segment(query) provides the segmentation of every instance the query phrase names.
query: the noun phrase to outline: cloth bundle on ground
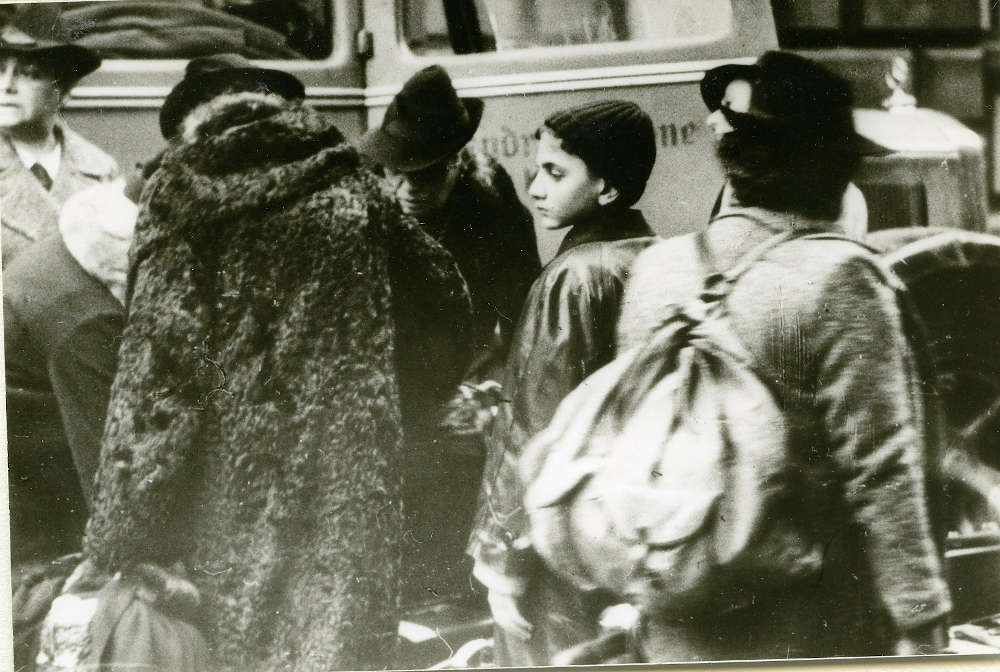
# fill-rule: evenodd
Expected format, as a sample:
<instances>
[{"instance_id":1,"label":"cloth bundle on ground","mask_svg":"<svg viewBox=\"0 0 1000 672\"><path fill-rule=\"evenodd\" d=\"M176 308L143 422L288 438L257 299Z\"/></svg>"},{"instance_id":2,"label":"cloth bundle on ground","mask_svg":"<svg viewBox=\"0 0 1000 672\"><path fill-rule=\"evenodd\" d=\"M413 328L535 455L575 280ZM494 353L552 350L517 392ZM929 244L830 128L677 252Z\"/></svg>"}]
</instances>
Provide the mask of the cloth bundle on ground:
<instances>
[{"instance_id":1,"label":"cloth bundle on ground","mask_svg":"<svg viewBox=\"0 0 1000 672\"><path fill-rule=\"evenodd\" d=\"M201 595L206 635L219 670L318 670L378 668L388 665L397 628L401 531L402 435L394 356L419 336L402 315L428 313L460 339L470 310L465 286L450 256L399 211L328 118L301 105L265 93L221 95L191 112L182 143L167 153L144 191L143 212L137 225L128 295L130 310L110 405L99 474L101 485L85 540L85 551L99 567L115 570L139 562L184 563Z\"/></svg>"},{"instance_id":2,"label":"cloth bundle on ground","mask_svg":"<svg viewBox=\"0 0 1000 672\"><path fill-rule=\"evenodd\" d=\"M183 571L172 571L155 565L138 564L124 574L109 575L96 569L91 562L85 561L77 565L40 625L34 655L18 669L52 672L86 669L119 670L146 669L180 672L200 672L210 669L208 649L197 625L198 591L187 579Z\"/></svg>"}]
</instances>

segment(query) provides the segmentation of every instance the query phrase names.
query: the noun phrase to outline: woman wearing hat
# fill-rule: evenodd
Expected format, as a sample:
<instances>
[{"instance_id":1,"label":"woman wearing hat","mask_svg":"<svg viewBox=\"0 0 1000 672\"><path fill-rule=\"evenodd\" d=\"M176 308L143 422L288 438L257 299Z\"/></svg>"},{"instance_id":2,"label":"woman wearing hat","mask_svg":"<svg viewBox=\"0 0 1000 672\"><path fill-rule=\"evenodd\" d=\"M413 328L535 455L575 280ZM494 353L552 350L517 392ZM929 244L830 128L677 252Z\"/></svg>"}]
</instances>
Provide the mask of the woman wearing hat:
<instances>
[{"instance_id":1,"label":"woman wearing hat","mask_svg":"<svg viewBox=\"0 0 1000 672\"><path fill-rule=\"evenodd\" d=\"M667 239L641 254L634 267L619 326L619 348L646 342L671 305L687 305L698 297L709 272L732 268L743 255L779 233L792 232L792 238L776 246L742 275L726 301L730 323L751 356L751 366L772 388L786 412L800 479L782 485L789 507L781 515L796 516L825 548L821 570L804 580L746 586L747 600L724 612L685 613L682 618L648 613L641 629L641 659L651 662L893 654L936 651L951 602L932 534L926 494L925 469L933 439L925 434L923 404L900 304L877 259L865 248L839 237L800 234L835 231L845 188L858 161L849 86L814 62L791 54L769 52L752 65L726 65L706 73L701 92L710 112L707 123L717 136L717 153L732 191L705 233ZM700 254L699 235L708 254Z\"/></svg>"},{"instance_id":2,"label":"woman wearing hat","mask_svg":"<svg viewBox=\"0 0 1000 672\"><path fill-rule=\"evenodd\" d=\"M113 572L136 563L184 564L200 593L205 634L220 670L321 670L385 668L391 660L398 618L402 480L401 419L394 351L415 347L413 334L401 334L398 325L408 311L434 310L433 318L460 332L470 312L464 284L450 256L403 214L328 117L302 104L303 84L286 72L257 68L237 55L196 58L164 102L159 123L171 145L144 189L143 209L137 222L129 287L129 311L109 406L93 510L85 541L85 553L99 568Z\"/></svg>"},{"instance_id":3,"label":"woman wearing hat","mask_svg":"<svg viewBox=\"0 0 1000 672\"><path fill-rule=\"evenodd\" d=\"M96 183L113 179L119 172L113 159L69 128L59 117L60 107L80 79L98 68L102 60L95 52L67 42L60 33L61 26L56 17L27 25L32 12L43 11L19 6L13 15L13 20L0 27L0 202L2 213L2 266L33 242L57 232L60 206L73 194ZM36 35L20 29L21 24ZM31 30L40 24L42 31Z\"/></svg>"}]
</instances>

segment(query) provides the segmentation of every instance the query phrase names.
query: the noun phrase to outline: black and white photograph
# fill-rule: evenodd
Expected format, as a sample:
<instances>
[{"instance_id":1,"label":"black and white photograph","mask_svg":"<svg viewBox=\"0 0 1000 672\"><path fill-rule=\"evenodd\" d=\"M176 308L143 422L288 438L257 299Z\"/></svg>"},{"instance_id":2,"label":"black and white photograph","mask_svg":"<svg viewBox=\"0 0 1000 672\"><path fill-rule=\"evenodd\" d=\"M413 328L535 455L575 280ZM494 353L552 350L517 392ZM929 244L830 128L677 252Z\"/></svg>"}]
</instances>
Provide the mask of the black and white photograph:
<instances>
[{"instance_id":1,"label":"black and white photograph","mask_svg":"<svg viewBox=\"0 0 1000 672\"><path fill-rule=\"evenodd\" d=\"M26 672L312 672L597 666L750 664L986 666L1000 662L1000 2L974 0L0 0L0 201L7 527L0 668Z\"/></svg>"}]
</instances>

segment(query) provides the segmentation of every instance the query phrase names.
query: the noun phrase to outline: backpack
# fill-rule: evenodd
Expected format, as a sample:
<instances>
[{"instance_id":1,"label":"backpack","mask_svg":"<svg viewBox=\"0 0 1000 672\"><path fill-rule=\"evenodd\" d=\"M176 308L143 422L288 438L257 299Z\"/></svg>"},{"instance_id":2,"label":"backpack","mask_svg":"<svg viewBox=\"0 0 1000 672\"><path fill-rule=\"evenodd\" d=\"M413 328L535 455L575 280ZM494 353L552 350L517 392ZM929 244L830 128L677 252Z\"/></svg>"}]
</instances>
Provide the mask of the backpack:
<instances>
[{"instance_id":1,"label":"backpack","mask_svg":"<svg viewBox=\"0 0 1000 672\"><path fill-rule=\"evenodd\" d=\"M605 589L635 604L664 613L720 612L748 604L764 589L788 587L789 580L814 576L822 565L822 546L802 532L809 518L799 516L781 501L798 473L791 456L785 416L768 385L759 378L728 318L725 299L741 275L770 250L798 234L784 231L753 248L728 272L708 274L699 301L672 309L649 341L625 352L592 375L563 400L549 426L527 444L520 466L526 487L525 501L534 549L552 569L582 590ZM704 256L708 253L703 239L697 239Z\"/></svg>"}]
</instances>

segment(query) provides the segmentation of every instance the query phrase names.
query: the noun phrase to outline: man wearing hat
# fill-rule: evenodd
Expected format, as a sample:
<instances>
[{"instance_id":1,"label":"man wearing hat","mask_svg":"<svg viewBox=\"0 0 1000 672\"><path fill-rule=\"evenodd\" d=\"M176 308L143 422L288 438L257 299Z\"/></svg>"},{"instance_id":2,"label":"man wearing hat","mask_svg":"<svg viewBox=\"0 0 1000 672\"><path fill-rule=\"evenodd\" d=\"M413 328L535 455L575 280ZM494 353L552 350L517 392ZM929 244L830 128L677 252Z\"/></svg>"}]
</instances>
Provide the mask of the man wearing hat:
<instances>
[{"instance_id":1,"label":"man wearing hat","mask_svg":"<svg viewBox=\"0 0 1000 672\"><path fill-rule=\"evenodd\" d=\"M619 349L646 343L671 305L689 305L702 293L707 275L734 267L751 249L791 232L742 275L726 299L727 317L750 357L749 365L772 389L786 413L797 478L780 485L788 511L826 551L817 574L794 581L763 581L747 588L747 599L722 613L646 614L640 638L642 660L651 662L929 653L941 645L942 623L951 606L931 528L925 483L928 455L935 449L923 421L925 411L902 310L891 282L867 248L825 232L835 231L844 192L858 160L849 84L810 60L789 53L768 52L752 65L726 65L706 73L701 89L731 194L705 232L668 239L649 248L635 262L619 325Z\"/></svg>"},{"instance_id":2,"label":"man wearing hat","mask_svg":"<svg viewBox=\"0 0 1000 672\"><path fill-rule=\"evenodd\" d=\"M457 374L476 387L476 396L455 395L454 390L419 388L401 390L403 408L418 421L407 432L410 460L407 470L406 502L409 539L434 539L445 562L421 562L428 544L415 541L404 589L406 601L423 600L428 589L440 592L462 590L467 586L467 567L452 560L461 556L467 533L465 525L441 530L442 517L472 520L476 479L455 479L451 470L456 458L476 472L479 464L467 457L454 457L452 451L469 456L483 452L480 436L467 427L458 428L467 435L452 437L438 425L446 405L449 412L491 405L489 401L480 403L478 389L499 379L508 345L530 285L541 270L532 217L518 197L509 175L497 161L469 144L482 118L484 101L474 98L459 98L446 71L436 64L413 74L390 104L380 126L367 133L358 144L362 153L381 166L404 211L419 221L421 227L451 252L468 285L473 305L472 332L459 335L440 329L438 347L424 354L420 361L401 363L408 368L444 369L455 365L447 356L449 342L459 337L468 341L475 353L468 369ZM443 479L450 484L449 498L442 497L437 486ZM456 513L455 502L464 503Z\"/></svg>"},{"instance_id":3,"label":"man wearing hat","mask_svg":"<svg viewBox=\"0 0 1000 672\"><path fill-rule=\"evenodd\" d=\"M46 15L46 8L37 5L18 7L0 18L5 23L0 29L0 206L2 221L2 262L4 267L23 249L32 243L56 232L60 206L73 194L88 186L114 178L119 170L113 159L69 128L59 117L60 107L79 80L99 67L102 59L93 51L67 42L57 16Z\"/></svg>"},{"instance_id":4,"label":"man wearing hat","mask_svg":"<svg viewBox=\"0 0 1000 672\"><path fill-rule=\"evenodd\" d=\"M502 357L530 285L541 270L531 214L519 200L509 175L498 162L468 144L479 126L484 107L482 99L459 98L446 71L435 64L416 73L404 85L389 106L380 126L367 133L358 144L361 152L383 167L404 211L418 220L423 228L453 254L469 286L473 302L475 362L483 366ZM499 329L501 337L499 347L493 334Z\"/></svg>"},{"instance_id":5,"label":"man wearing hat","mask_svg":"<svg viewBox=\"0 0 1000 672\"><path fill-rule=\"evenodd\" d=\"M388 668L397 633L401 547L402 423L394 354L420 345L419 336L397 328L409 310L462 332L470 310L464 283L450 255L407 217L327 116L303 104L303 84L289 73L256 67L235 54L193 59L162 107L159 125L171 144L144 189L144 207L137 222L128 292L129 307L98 469L98 486L83 549L96 566L112 573L135 563L184 564L200 594L205 637L216 659L213 670L319 670Z\"/></svg>"}]
</instances>

